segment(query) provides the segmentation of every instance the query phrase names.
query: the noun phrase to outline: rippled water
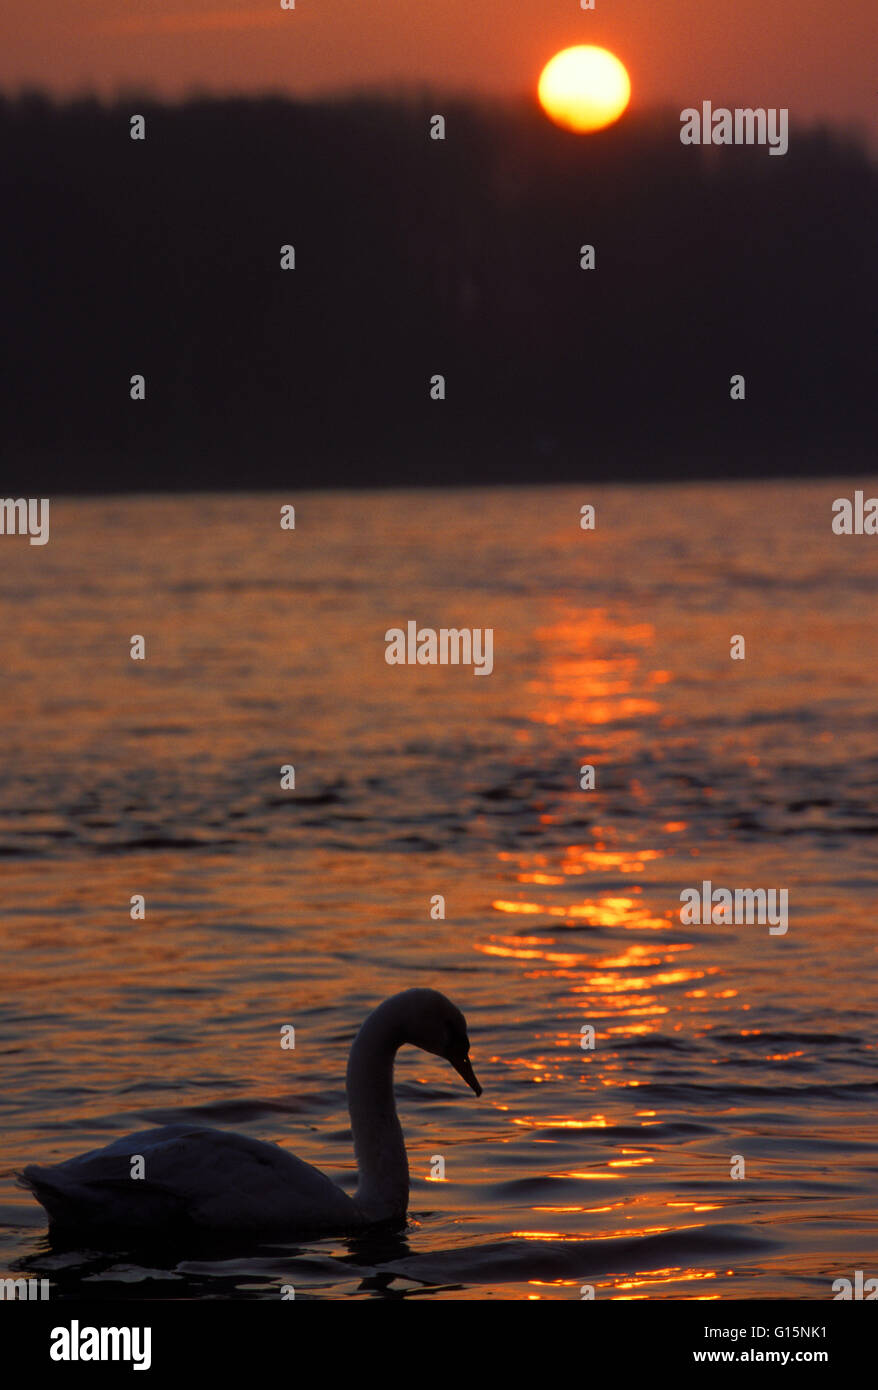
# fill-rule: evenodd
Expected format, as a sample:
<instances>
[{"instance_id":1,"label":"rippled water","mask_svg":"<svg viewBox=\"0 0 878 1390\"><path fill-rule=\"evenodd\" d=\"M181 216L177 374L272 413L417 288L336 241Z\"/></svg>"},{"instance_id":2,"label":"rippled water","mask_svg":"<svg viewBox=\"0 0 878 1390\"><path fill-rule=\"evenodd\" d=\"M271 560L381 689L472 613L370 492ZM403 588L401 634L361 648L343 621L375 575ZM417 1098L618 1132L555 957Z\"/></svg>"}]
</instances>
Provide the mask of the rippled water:
<instances>
[{"instance_id":1,"label":"rippled water","mask_svg":"<svg viewBox=\"0 0 878 1390\"><path fill-rule=\"evenodd\" d=\"M56 1294L273 1297L290 1282L299 1296L576 1298L585 1282L602 1298L832 1298L831 1280L875 1269L876 1092L876 591L878 539L832 535L830 503L859 484L829 483L54 501L47 547L0 537L3 745L0 790L3 997L0 1006L0 1272L49 1275ZM440 987L467 1013L481 1100L441 1060L406 1049L397 1062L397 1092L412 1170L411 1222L405 1233L154 1262L46 1249L43 1212L10 1176L25 1161L54 1162L148 1124L195 1120L278 1141L351 1187L354 1174L343 1085L348 1044L370 1006L410 984ZM387 666L383 632L412 618L424 626L493 627L495 671ZM765 926L681 926L680 891L706 879L719 886L789 889L790 931L773 937ZM279 507L297 501L297 530L280 530ZM597 504L597 530L578 529L582 503ZM296 1025L296 1051L278 1048L279 1026ZM579 790L583 763L596 765L597 790ZM129 660L133 633L146 637L147 661ZM146 895L146 921L128 916L133 893ZM746 637L746 661L730 661L731 635ZM295 764L296 790L280 789L280 767ZM446 1181L430 1181L432 1155L445 1156ZM430 920L430 898L445 895L446 920ZM581 1048L581 1025L596 1027L595 1050ZM734 1154L745 1158L746 1179L729 1177Z\"/></svg>"}]
</instances>

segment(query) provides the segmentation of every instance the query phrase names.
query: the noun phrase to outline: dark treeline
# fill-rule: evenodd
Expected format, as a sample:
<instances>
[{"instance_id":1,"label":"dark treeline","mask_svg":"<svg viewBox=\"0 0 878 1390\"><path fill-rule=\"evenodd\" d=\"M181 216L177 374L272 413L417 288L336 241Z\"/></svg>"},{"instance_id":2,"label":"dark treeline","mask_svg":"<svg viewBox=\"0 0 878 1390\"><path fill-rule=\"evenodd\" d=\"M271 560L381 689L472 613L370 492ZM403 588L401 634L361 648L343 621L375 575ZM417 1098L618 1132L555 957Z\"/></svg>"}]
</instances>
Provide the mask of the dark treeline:
<instances>
[{"instance_id":1,"label":"dark treeline","mask_svg":"<svg viewBox=\"0 0 878 1390\"><path fill-rule=\"evenodd\" d=\"M872 465L878 175L863 151L828 133L791 131L789 154L770 157L767 147L707 149L680 146L678 112L628 119L598 136L576 137L556 129L526 103L494 107L438 99L354 98L325 103L203 99L171 107L138 98L109 107L87 100L63 106L32 96L0 103L4 312L2 391L3 495L83 490L610 479L848 472ZM429 379L441 372L448 382L445 402L430 401ZM429 116L446 116L447 140L429 139ZM596 247L596 270L580 270L579 251L586 242ZM729 400L732 374L746 376L746 402ZM133 373L146 376L146 402L128 398ZM146 141L128 137L133 113L146 117ZM294 245L296 270L281 271L280 250Z\"/></svg>"}]
</instances>

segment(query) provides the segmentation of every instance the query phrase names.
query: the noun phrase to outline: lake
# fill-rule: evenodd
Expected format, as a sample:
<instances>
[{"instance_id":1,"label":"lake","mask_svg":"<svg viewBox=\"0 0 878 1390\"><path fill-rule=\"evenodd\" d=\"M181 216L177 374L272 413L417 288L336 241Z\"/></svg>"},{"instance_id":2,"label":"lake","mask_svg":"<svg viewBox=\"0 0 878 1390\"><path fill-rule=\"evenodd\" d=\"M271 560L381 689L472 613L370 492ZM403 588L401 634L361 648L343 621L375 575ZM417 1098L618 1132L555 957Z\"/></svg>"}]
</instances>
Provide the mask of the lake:
<instances>
[{"instance_id":1,"label":"lake","mask_svg":"<svg viewBox=\"0 0 878 1390\"><path fill-rule=\"evenodd\" d=\"M864 484L846 481L52 499L49 544L0 536L3 744L0 778L0 1115L0 1274L51 1278L53 1296L274 1298L290 1283L298 1298L578 1299L585 1284L600 1298L831 1298L834 1278L874 1275L877 1150L876 721L878 537L833 535L831 503ZM399 1053L396 1090L413 1179L407 1230L156 1262L46 1248L44 1213L11 1175L26 1162L55 1162L148 1125L192 1120L279 1142L352 1189L355 1173L343 1086L348 1047L364 1016L385 997L415 984L442 989L467 1015L479 1100L443 1060L409 1048ZM384 633L413 620L423 627L493 630L493 667L388 665ZM732 921L681 923L681 892L713 886L788 891L788 931ZM295 530L280 529L281 506L296 504ZM580 529L582 505L595 506L595 529ZM295 1026L295 1049L279 1046L282 1025ZM130 659L133 636L144 638L145 661ZM131 919L132 896L144 896L144 919Z\"/></svg>"}]
</instances>

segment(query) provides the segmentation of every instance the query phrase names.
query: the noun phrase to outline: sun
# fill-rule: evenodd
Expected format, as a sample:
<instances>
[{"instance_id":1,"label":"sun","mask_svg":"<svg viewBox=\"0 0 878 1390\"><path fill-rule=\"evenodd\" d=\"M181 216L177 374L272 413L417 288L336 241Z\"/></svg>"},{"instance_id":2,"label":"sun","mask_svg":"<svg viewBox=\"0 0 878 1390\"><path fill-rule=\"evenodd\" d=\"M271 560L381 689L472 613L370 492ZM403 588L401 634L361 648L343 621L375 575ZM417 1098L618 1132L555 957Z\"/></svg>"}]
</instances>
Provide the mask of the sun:
<instances>
[{"instance_id":1,"label":"sun","mask_svg":"<svg viewBox=\"0 0 878 1390\"><path fill-rule=\"evenodd\" d=\"M631 89L630 79L624 65L609 51L601 47L588 45L571 47L559 52L547 63L540 76L538 88L539 101L548 116L557 124L578 133L599 130L616 121L628 105Z\"/></svg>"}]
</instances>

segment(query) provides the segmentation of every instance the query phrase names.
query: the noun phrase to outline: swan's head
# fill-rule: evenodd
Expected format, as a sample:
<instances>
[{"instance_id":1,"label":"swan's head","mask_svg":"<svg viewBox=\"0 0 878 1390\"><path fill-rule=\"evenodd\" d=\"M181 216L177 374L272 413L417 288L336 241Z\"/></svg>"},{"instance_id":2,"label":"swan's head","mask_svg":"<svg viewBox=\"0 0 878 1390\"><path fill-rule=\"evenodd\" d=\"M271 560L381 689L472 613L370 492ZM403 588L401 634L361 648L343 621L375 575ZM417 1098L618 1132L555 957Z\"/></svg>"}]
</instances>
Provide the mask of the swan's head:
<instances>
[{"instance_id":1,"label":"swan's head","mask_svg":"<svg viewBox=\"0 0 878 1390\"><path fill-rule=\"evenodd\" d=\"M470 1046L466 1021L462 1013L446 996L432 989L413 989L396 996L404 1022L404 1041L447 1060L479 1097L482 1089L475 1075L468 1055Z\"/></svg>"}]
</instances>

